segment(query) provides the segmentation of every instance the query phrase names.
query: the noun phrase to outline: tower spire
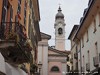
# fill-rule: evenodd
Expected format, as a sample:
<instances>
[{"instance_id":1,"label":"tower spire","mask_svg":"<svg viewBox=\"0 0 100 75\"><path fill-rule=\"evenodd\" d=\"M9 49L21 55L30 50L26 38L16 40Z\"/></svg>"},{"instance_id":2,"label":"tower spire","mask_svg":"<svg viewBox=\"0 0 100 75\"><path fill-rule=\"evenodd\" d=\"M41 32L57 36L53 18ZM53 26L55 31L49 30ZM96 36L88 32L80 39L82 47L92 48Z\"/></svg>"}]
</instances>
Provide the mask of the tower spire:
<instances>
[{"instance_id":1,"label":"tower spire","mask_svg":"<svg viewBox=\"0 0 100 75\"><path fill-rule=\"evenodd\" d=\"M58 12L55 17L55 19L62 18L64 18L64 16L62 12L60 11L62 11L60 5L59 3L59 5Z\"/></svg>"},{"instance_id":2,"label":"tower spire","mask_svg":"<svg viewBox=\"0 0 100 75\"><path fill-rule=\"evenodd\" d=\"M61 10L61 6L60 5L62 4L59 4L58 12L59 12L63 11Z\"/></svg>"}]
</instances>

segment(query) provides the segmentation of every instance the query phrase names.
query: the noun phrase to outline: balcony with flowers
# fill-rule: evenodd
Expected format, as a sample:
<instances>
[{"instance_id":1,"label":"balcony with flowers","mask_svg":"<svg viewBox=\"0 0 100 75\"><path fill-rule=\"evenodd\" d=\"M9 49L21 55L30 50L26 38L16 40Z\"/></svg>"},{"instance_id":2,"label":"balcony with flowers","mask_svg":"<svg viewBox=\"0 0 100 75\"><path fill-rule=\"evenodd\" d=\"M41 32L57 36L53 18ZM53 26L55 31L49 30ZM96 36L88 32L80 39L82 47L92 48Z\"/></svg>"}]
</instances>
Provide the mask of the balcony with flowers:
<instances>
[{"instance_id":1,"label":"balcony with flowers","mask_svg":"<svg viewBox=\"0 0 100 75\"><path fill-rule=\"evenodd\" d=\"M0 29L0 51L6 60L6 61L11 62L18 64L25 63L25 62L29 62L30 61L30 57L31 51L32 49L30 45L27 41L27 37L25 31L25 27L21 24L17 22L2 22L0 26L1 26Z\"/></svg>"}]
</instances>

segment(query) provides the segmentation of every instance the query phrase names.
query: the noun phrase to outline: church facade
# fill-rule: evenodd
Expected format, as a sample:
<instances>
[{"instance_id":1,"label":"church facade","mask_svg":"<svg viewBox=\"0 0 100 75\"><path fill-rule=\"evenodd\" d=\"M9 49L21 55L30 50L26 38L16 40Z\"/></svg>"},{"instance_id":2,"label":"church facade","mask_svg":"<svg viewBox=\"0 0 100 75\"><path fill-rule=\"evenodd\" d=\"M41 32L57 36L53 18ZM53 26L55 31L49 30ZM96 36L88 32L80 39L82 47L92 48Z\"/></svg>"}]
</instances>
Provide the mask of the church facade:
<instances>
[{"instance_id":1,"label":"church facade","mask_svg":"<svg viewBox=\"0 0 100 75\"><path fill-rule=\"evenodd\" d=\"M58 8L58 12L55 17L55 22L54 26L55 30L55 47L50 47L48 44L48 40L50 40L51 36L47 34L43 33L41 33L41 38L43 39L39 42L38 47L38 66L40 66L40 68L38 70L40 74L41 75L66 75L67 71L67 56L69 55L70 51L66 51L65 48L65 29L64 14L63 16L62 11L60 7Z\"/></svg>"}]
</instances>

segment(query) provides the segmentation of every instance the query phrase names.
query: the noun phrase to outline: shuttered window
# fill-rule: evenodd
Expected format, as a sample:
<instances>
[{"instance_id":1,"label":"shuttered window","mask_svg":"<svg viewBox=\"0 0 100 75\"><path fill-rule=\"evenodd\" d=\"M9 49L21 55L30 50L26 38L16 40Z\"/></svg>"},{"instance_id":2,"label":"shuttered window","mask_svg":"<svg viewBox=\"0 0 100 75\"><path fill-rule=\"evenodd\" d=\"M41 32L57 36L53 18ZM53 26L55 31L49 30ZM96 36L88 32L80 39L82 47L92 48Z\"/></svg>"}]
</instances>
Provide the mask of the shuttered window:
<instances>
[{"instance_id":1,"label":"shuttered window","mask_svg":"<svg viewBox=\"0 0 100 75\"><path fill-rule=\"evenodd\" d=\"M10 20L9 31L10 33L12 30L12 25L13 13L13 9L11 5L10 10Z\"/></svg>"}]
</instances>

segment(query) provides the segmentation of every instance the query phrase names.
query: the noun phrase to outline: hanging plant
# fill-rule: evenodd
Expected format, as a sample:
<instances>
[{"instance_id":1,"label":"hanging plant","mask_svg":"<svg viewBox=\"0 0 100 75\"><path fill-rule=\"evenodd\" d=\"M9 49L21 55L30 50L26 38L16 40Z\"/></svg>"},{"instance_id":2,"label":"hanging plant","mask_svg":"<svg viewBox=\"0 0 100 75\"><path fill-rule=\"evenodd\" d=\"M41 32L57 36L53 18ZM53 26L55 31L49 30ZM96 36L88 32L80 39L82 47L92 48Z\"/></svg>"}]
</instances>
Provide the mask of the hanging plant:
<instances>
[{"instance_id":1,"label":"hanging plant","mask_svg":"<svg viewBox=\"0 0 100 75\"><path fill-rule=\"evenodd\" d=\"M35 73L37 66L35 64L31 64L30 72L33 73Z\"/></svg>"},{"instance_id":2,"label":"hanging plant","mask_svg":"<svg viewBox=\"0 0 100 75\"><path fill-rule=\"evenodd\" d=\"M29 43L25 43L27 44L25 46L27 51L32 51L32 48Z\"/></svg>"},{"instance_id":3,"label":"hanging plant","mask_svg":"<svg viewBox=\"0 0 100 75\"><path fill-rule=\"evenodd\" d=\"M8 36L7 40L16 40L14 41L19 42L19 35L18 34L14 32L10 32Z\"/></svg>"}]
</instances>

